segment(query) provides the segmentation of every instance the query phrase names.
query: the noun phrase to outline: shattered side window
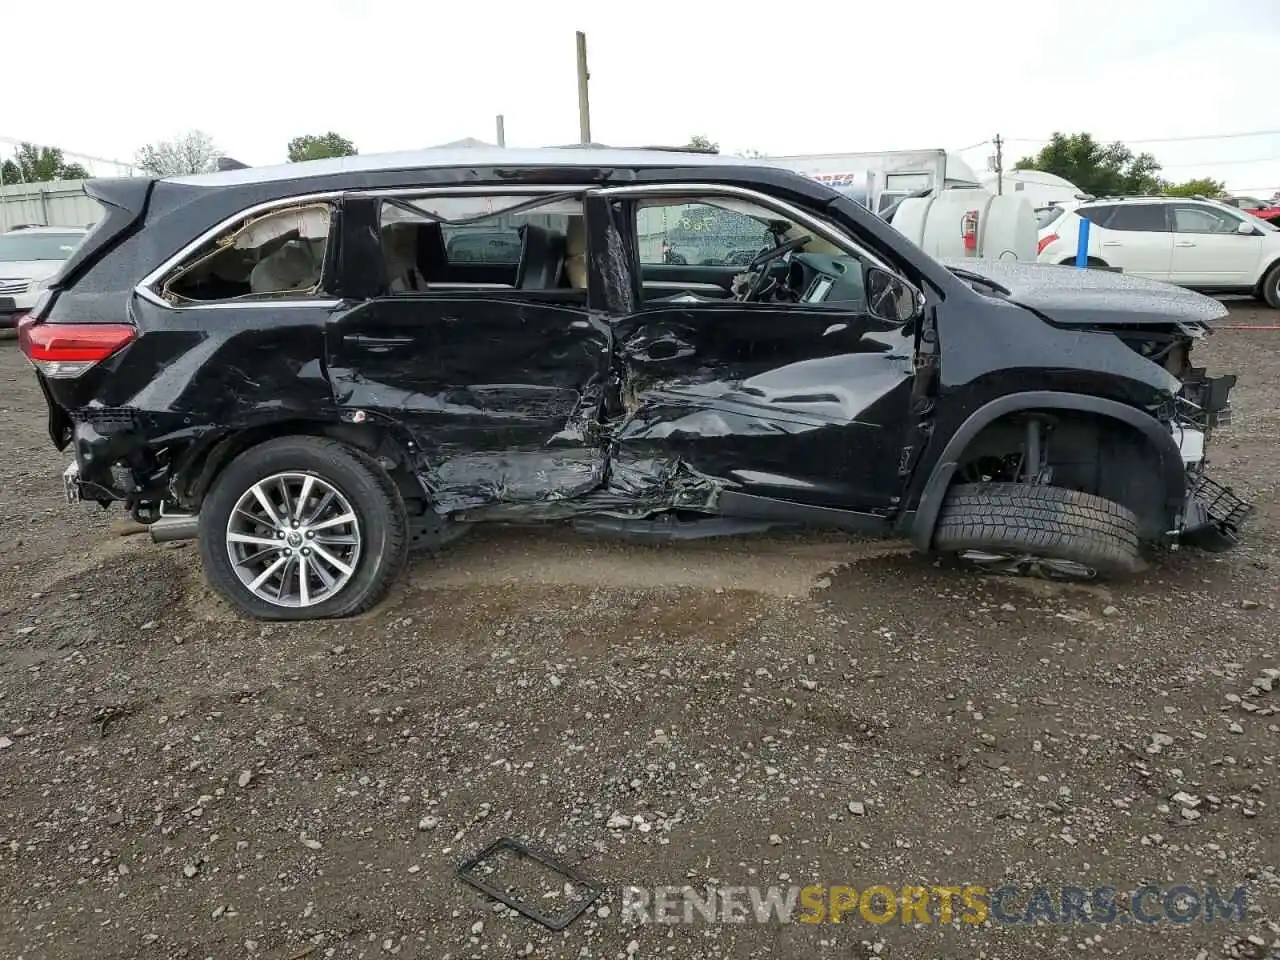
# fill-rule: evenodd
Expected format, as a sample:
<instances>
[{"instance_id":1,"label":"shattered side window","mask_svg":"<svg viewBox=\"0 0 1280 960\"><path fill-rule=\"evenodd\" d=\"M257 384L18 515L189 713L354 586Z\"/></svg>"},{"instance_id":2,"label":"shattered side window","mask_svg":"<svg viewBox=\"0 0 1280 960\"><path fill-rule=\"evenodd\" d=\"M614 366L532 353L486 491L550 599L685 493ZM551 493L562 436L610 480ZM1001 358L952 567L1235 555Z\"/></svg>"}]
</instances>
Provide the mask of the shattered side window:
<instances>
[{"instance_id":1,"label":"shattered side window","mask_svg":"<svg viewBox=\"0 0 1280 960\"><path fill-rule=\"evenodd\" d=\"M581 197L568 195L545 196L456 195L384 198L380 206L380 231L391 293L428 292L435 287L519 288L523 290L585 290L585 276L573 267L585 249L585 232Z\"/></svg>"},{"instance_id":2,"label":"shattered side window","mask_svg":"<svg viewBox=\"0 0 1280 960\"><path fill-rule=\"evenodd\" d=\"M174 270L161 284L161 296L175 306L238 300L294 299L318 296L322 290L323 271L332 219L332 207L321 201L274 211L248 218L210 241Z\"/></svg>"},{"instance_id":3,"label":"shattered side window","mask_svg":"<svg viewBox=\"0 0 1280 960\"><path fill-rule=\"evenodd\" d=\"M641 263L713 266L745 265L761 252L777 245L767 221L714 204L692 202L641 206L637 215L637 236Z\"/></svg>"}]
</instances>

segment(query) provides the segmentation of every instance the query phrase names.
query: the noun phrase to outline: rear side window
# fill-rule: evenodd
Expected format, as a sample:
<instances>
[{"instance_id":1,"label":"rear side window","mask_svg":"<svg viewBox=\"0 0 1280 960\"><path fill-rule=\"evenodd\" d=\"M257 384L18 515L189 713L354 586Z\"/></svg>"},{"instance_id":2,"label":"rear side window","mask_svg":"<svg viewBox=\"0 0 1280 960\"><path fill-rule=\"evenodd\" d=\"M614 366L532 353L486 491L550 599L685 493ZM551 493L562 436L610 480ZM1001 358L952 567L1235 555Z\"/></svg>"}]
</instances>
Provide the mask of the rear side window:
<instances>
[{"instance_id":1,"label":"rear side window","mask_svg":"<svg viewBox=\"0 0 1280 960\"><path fill-rule=\"evenodd\" d=\"M277 210L249 218L206 243L168 275L161 284L161 296L172 305L181 306L226 300L315 297L320 294L332 213L329 203L318 202Z\"/></svg>"},{"instance_id":2,"label":"rear side window","mask_svg":"<svg viewBox=\"0 0 1280 960\"><path fill-rule=\"evenodd\" d=\"M514 265L519 263L521 251L521 236L517 227L506 227L498 229L470 228L445 226L443 230L447 260L451 263L484 263Z\"/></svg>"},{"instance_id":3,"label":"rear side window","mask_svg":"<svg viewBox=\"0 0 1280 960\"><path fill-rule=\"evenodd\" d=\"M1157 203L1117 205L1105 225L1107 229L1132 232L1168 232L1169 228L1166 219L1166 205Z\"/></svg>"},{"instance_id":4,"label":"rear side window","mask_svg":"<svg viewBox=\"0 0 1280 960\"><path fill-rule=\"evenodd\" d=\"M1036 216L1038 229L1042 229L1049 226L1060 218L1065 210L1062 207L1056 206L1037 208L1035 212Z\"/></svg>"},{"instance_id":5,"label":"rear side window","mask_svg":"<svg viewBox=\"0 0 1280 960\"><path fill-rule=\"evenodd\" d=\"M1112 214L1116 209L1116 205L1096 205L1087 207L1081 207L1076 210L1077 215L1083 219L1087 219L1094 225L1105 227Z\"/></svg>"}]
</instances>

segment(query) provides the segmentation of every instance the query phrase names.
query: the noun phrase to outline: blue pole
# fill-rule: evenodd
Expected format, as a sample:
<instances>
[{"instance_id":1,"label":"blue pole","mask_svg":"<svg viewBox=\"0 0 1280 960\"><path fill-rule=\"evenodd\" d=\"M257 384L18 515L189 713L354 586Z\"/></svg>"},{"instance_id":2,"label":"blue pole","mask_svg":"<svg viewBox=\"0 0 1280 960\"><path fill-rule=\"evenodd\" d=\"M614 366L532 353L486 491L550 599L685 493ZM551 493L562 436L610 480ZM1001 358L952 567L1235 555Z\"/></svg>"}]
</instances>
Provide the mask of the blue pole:
<instances>
[{"instance_id":1,"label":"blue pole","mask_svg":"<svg viewBox=\"0 0 1280 960\"><path fill-rule=\"evenodd\" d=\"M1090 220L1086 217L1079 217L1080 224L1078 234L1078 242L1075 261L1075 266L1082 269L1087 268L1088 257L1089 239Z\"/></svg>"}]
</instances>

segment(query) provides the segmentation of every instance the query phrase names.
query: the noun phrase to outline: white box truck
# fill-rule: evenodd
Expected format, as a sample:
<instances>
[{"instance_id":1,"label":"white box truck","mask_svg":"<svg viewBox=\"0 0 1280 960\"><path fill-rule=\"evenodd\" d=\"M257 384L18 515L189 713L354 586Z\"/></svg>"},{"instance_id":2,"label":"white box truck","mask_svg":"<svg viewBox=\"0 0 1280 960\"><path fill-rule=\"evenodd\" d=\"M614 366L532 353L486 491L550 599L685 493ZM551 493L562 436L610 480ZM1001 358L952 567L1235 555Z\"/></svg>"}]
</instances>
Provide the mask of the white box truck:
<instances>
[{"instance_id":1,"label":"white box truck","mask_svg":"<svg viewBox=\"0 0 1280 960\"><path fill-rule=\"evenodd\" d=\"M933 256L943 258L1036 259L1037 229L1034 208L1024 195L998 196L986 189L973 169L958 156L939 149L768 157L765 162L799 172L825 183L881 216L892 211L891 224Z\"/></svg>"}]
</instances>

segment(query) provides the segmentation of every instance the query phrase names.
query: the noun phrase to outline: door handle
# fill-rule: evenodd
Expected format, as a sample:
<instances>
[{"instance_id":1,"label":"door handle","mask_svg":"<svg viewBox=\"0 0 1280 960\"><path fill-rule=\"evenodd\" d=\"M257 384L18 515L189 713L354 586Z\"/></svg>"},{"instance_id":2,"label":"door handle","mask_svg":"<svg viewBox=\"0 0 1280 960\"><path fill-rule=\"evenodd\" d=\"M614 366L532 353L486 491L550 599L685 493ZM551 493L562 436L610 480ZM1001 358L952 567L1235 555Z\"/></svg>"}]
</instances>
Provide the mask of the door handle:
<instances>
[{"instance_id":1,"label":"door handle","mask_svg":"<svg viewBox=\"0 0 1280 960\"><path fill-rule=\"evenodd\" d=\"M1107 247L1117 247L1122 246L1122 243L1119 241L1103 241L1100 246Z\"/></svg>"},{"instance_id":2,"label":"door handle","mask_svg":"<svg viewBox=\"0 0 1280 960\"><path fill-rule=\"evenodd\" d=\"M1175 244L1176 247L1194 247L1197 245L1191 241L1176 241Z\"/></svg>"}]
</instances>

